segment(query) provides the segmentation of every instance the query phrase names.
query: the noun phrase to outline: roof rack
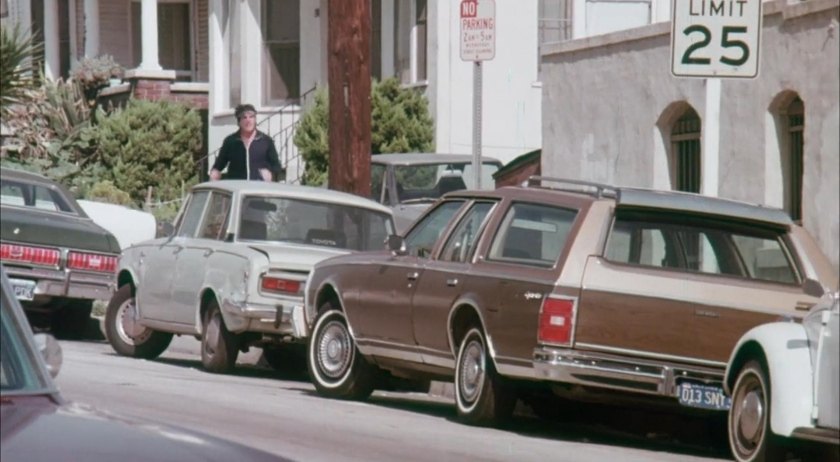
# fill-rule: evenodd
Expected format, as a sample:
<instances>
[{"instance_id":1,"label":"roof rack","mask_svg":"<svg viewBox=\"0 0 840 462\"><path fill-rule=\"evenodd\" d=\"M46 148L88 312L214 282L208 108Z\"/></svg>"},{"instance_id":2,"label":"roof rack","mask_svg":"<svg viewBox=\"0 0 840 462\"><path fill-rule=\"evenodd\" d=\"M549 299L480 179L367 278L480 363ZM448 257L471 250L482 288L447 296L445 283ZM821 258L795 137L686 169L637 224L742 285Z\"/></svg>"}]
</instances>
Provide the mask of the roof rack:
<instances>
[{"instance_id":1,"label":"roof rack","mask_svg":"<svg viewBox=\"0 0 840 462\"><path fill-rule=\"evenodd\" d=\"M594 195L598 198L607 197L617 197L619 189L614 186L598 183L582 180L577 180L551 177L537 176L530 176L523 186L530 187L542 187L543 183L551 183L587 187L595 189ZM545 186L549 189L587 193L579 189L574 189L558 187Z\"/></svg>"}]
</instances>

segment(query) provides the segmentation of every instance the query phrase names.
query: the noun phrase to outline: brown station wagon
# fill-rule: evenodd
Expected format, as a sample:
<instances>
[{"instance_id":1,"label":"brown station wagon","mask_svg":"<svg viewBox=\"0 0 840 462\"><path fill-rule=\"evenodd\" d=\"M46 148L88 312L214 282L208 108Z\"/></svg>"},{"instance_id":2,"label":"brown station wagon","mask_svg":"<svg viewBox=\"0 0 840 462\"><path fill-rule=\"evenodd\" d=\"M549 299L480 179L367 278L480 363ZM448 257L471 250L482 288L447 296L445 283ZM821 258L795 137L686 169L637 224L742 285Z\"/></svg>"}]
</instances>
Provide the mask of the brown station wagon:
<instances>
[{"instance_id":1,"label":"brown station wagon","mask_svg":"<svg viewBox=\"0 0 840 462\"><path fill-rule=\"evenodd\" d=\"M448 194L425 213L403 236L390 236L387 250L336 257L318 263L307 282L305 312L311 334L307 361L317 392L328 397L363 399L392 376L417 381L454 380L458 415L468 423L491 424L510 415L517 399L539 388L565 396L653 397L655 402L721 410L730 407L720 385L729 355L741 335L754 326L787 317L802 318L817 298L806 294L806 286L837 287L838 276L809 235L781 210L693 194L614 187L585 182L533 177L528 186L489 191L462 191Z\"/></svg>"}]
</instances>

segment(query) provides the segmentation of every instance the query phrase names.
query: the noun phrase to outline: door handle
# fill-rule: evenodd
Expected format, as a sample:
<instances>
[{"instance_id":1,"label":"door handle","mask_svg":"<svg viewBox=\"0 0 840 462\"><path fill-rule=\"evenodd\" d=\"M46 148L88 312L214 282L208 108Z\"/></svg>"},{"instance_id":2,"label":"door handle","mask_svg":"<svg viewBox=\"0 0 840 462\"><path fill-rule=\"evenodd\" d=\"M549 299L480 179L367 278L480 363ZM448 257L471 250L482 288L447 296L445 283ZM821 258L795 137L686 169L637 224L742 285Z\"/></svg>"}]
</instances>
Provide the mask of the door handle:
<instances>
[{"instance_id":1,"label":"door handle","mask_svg":"<svg viewBox=\"0 0 840 462\"><path fill-rule=\"evenodd\" d=\"M457 278L446 279L446 285L450 287L454 287L458 285L458 281L459 282Z\"/></svg>"},{"instance_id":2,"label":"door handle","mask_svg":"<svg viewBox=\"0 0 840 462\"><path fill-rule=\"evenodd\" d=\"M409 272L407 275L407 279L410 281L414 281L419 277L419 273L417 272Z\"/></svg>"}]
</instances>

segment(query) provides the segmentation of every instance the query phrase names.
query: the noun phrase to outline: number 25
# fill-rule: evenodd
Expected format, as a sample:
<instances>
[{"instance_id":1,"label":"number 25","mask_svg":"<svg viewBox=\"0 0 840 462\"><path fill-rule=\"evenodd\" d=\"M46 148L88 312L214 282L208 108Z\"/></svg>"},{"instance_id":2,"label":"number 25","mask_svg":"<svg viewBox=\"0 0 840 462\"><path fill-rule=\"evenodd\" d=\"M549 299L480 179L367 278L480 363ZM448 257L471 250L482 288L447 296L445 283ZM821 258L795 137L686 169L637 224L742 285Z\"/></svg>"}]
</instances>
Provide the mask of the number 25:
<instances>
[{"instance_id":1,"label":"number 25","mask_svg":"<svg viewBox=\"0 0 840 462\"><path fill-rule=\"evenodd\" d=\"M741 26L724 26L722 29L721 46L725 48L737 48L741 50L740 56L736 58L731 58L727 56L721 56L720 61L725 64L736 66L746 63L750 55L750 50L746 43L740 40L730 39L730 34L746 33L748 28ZM682 58L682 64L710 64L711 60L705 57L692 57L693 52L708 46L711 41L711 31L706 27L702 25L693 25L684 29L683 34L687 36L693 33L698 32L703 35L702 40L693 44L687 48Z\"/></svg>"}]
</instances>

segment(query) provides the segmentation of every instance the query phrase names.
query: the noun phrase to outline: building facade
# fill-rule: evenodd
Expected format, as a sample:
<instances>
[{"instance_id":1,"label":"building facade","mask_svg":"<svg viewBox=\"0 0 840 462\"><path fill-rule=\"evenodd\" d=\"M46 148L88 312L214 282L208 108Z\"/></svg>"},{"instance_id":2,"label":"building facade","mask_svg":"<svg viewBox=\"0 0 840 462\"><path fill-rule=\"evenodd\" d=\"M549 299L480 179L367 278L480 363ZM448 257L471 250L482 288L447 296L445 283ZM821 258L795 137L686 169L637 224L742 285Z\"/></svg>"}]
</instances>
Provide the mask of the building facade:
<instances>
[{"instance_id":1,"label":"building facade","mask_svg":"<svg viewBox=\"0 0 840 462\"><path fill-rule=\"evenodd\" d=\"M690 191L783 208L813 234L836 269L840 258L840 184L837 177L840 170L840 52L838 26L839 0L764 1L759 74L756 79L679 79L670 75L670 23L651 20L651 24L547 45L542 48L543 116L542 174L626 185Z\"/></svg>"}]
</instances>

